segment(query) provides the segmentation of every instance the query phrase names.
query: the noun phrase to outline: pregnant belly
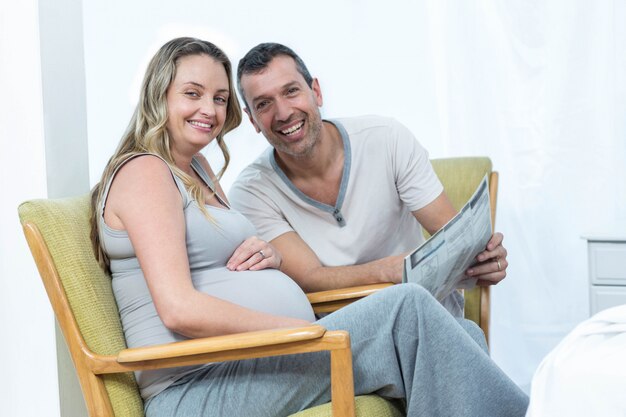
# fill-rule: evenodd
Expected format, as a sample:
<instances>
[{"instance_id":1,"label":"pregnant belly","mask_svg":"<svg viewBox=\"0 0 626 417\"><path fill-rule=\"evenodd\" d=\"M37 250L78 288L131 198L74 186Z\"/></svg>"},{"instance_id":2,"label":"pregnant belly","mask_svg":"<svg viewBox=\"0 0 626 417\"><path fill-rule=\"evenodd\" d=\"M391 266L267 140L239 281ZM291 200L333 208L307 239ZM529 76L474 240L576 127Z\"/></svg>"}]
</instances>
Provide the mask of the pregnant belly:
<instances>
[{"instance_id":1,"label":"pregnant belly","mask_svg":"<svg viewBox=\"0 0 626 417\"><path fill-rule=\"evenodd\" d=\"M273 269L269 269L258 271L242 271L236 272L230 271L224 267L203 271L194 271L191 276L197 290L251 309L271 314L286 316L311 321L315 320L314 314L310 304L305 294L296 283L280 271Z\"/></svg>"}]
</instances>

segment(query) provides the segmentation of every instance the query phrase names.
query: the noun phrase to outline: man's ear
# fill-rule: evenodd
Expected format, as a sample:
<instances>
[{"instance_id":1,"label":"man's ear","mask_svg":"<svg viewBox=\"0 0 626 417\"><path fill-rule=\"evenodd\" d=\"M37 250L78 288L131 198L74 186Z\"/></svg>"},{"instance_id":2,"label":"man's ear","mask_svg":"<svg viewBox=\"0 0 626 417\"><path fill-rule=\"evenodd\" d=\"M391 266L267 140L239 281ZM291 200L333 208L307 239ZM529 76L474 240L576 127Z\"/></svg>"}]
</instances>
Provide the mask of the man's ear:
<instances>
[{"instance_id":1,"label":"man's ear","mask_svg":"<svg viewBox=\"0 0 626 417\"><path fill-rule=\"evenodd\" d=\"M254 120L248 107L245 107L244 110L245 112L248 116L249 120L255 129L257 133L259 133L261 132L258 126Z\"/></svg>"},{"instance_id":2,"label":"man's ear","mask_svg":"<svg viewBox=\"0 0 626 417\"><path fill-rule=\"evenodd\" d=\"M323 99L321 89L319 82L317 78L313 78L311 86L311 88L313 91L316 101L316 103L318 107L322 107L323 103Z\"/></svg>"}]
</instances>

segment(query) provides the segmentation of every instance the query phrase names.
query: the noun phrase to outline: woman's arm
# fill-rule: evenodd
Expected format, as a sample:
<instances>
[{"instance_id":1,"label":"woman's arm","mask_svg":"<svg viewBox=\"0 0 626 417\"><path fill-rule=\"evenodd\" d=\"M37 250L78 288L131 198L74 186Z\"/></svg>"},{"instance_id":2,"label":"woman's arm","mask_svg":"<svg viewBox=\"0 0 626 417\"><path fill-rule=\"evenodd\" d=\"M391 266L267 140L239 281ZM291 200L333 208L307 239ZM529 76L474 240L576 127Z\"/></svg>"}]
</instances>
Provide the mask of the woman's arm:
<instances>
[{"instance_id":1,"label":"woman's arm","mask_svg":"<svg viewBox=\"0 0 626 417\"><path fill-rule=\"evenodd\" d=\"M257 312L197 291L192 284L185 240L185 222L180 193L166 164L157 157L147 155L134 158L119 170L112 184L106 205L105 220L110 227L126 230L133 245L159 316L167 328L188 337L200 337L274 328L307 325L307 321Z\"/></svg>"}]
</instances>

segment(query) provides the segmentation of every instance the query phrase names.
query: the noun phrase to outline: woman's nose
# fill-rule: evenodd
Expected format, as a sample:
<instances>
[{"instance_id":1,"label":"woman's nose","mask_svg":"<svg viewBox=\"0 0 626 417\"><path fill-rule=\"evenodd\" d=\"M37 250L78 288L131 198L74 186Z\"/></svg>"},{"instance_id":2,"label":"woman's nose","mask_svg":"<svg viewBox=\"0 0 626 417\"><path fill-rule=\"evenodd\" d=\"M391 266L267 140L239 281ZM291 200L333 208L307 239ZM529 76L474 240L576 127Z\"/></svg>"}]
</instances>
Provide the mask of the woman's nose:
<instances>
[{"instance_id":1,"label":"woman's nose","mask_svg":"<svg viewBox=\"0 0 626 417\"><path fill-rule=\"evenodd\" d=\"M200 110L201 114L205 115L206 116L211 117L215 115L215 104L212 99L206 99L202 101L202 102Z\"/></svg>"}]
</instances>

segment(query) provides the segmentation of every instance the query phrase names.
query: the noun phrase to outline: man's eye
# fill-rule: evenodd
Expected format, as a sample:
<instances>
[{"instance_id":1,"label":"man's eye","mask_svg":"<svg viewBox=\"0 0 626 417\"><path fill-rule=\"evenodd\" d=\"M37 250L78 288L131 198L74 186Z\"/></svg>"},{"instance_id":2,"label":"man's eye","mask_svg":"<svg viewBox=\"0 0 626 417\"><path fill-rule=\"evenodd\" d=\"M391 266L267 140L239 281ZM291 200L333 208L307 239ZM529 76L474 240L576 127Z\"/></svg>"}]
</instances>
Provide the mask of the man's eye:
<instances>
[{"instance_id":1,"label":"man's eye","mask_svg":"<svg viewBox=\"0 0 626 417\"><path fill-rule=\"evenodd\" d=\"M290 88L289 88L287 92L289 94L287 95L292 95L297 93L300 90L296 87L292 87Z\"/></svg>"},{"instance_id":2,"label":"man's eye","mask_svg":"<svg viewBox=\"0 0 626 417\"><path fill-rule=\"evenodd\" d=\"M256 110L260 110L267 106L268 102L266 101L262 101L256 104Z\"/></svg>"}]
</instances>

